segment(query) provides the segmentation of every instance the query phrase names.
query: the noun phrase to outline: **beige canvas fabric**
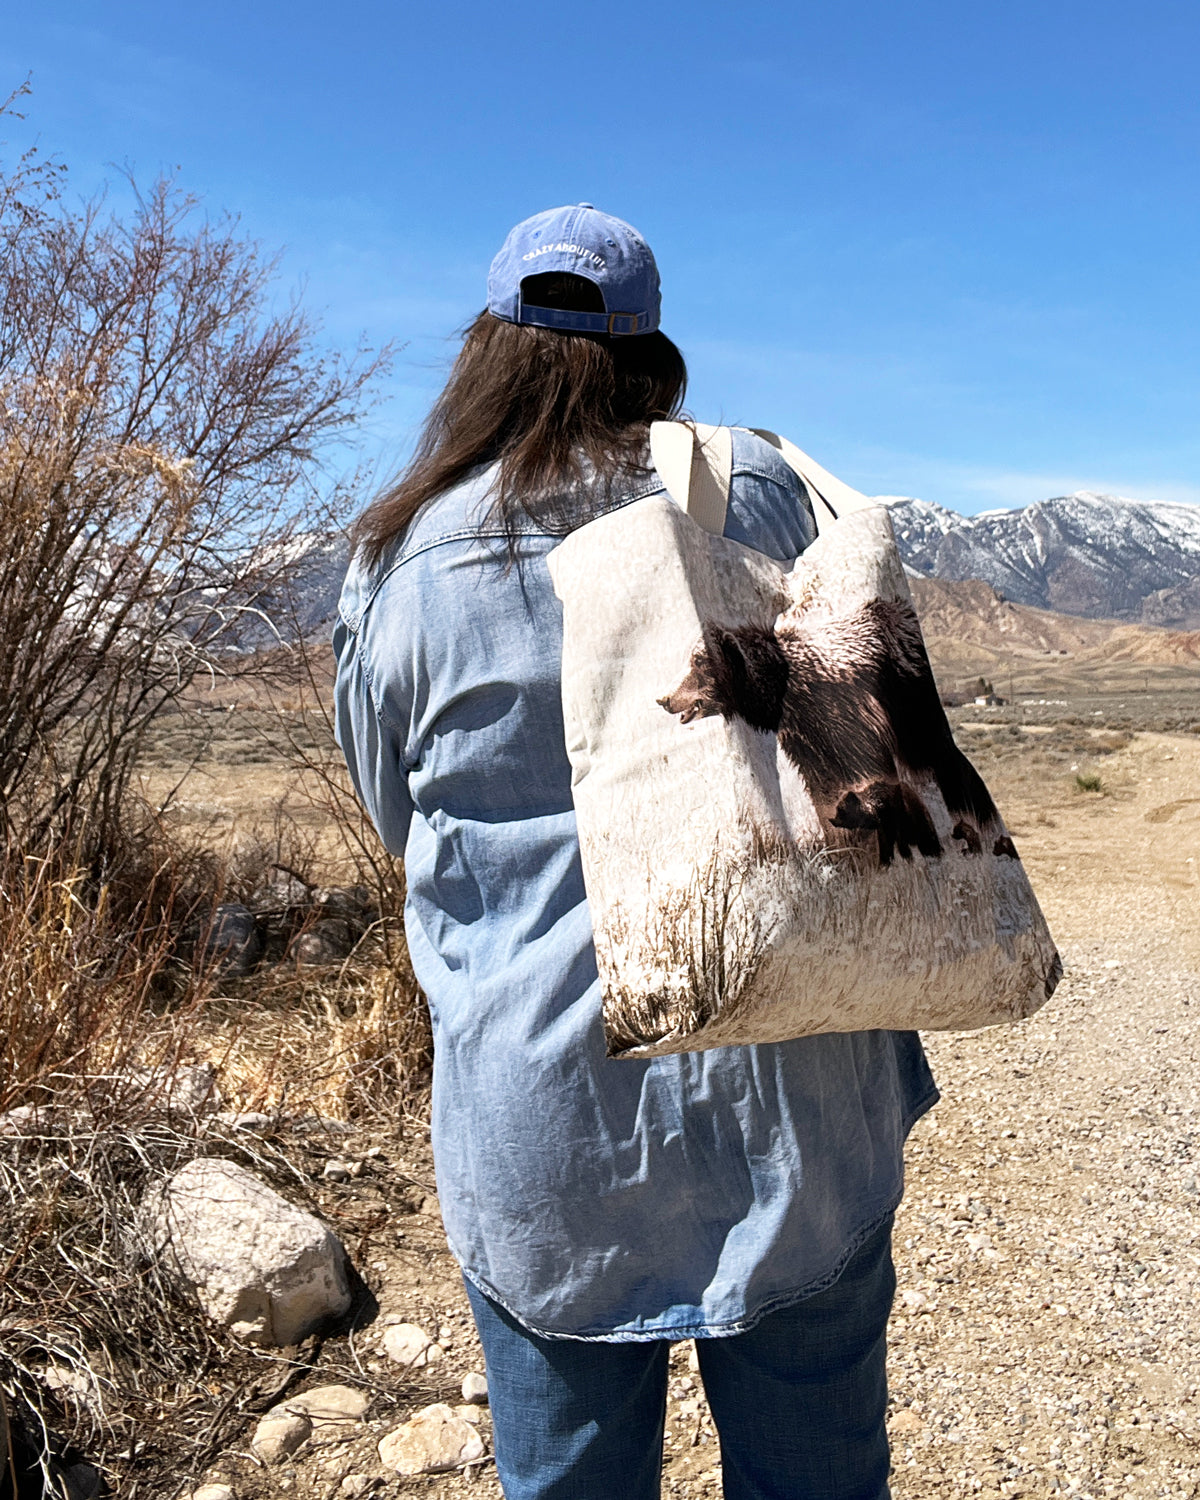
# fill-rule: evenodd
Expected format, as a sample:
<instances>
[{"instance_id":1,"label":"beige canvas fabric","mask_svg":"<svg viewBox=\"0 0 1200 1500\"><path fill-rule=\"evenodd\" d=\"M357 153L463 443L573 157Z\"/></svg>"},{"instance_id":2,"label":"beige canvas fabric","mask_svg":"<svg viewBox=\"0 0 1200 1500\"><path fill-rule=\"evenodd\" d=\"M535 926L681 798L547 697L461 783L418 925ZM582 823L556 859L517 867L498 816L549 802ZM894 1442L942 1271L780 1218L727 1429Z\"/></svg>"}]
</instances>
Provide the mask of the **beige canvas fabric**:
<instances>
[{"instance_id":1,"label":"beige canvas fabric","mask_svg":"<svg viewBox=\"0 0 1200 1500\"><path fill-rule=\"evenodd\" d=\"M981 781L954 744L932 677L887 512L835 479L784 439L762 432L804 479L818 517L819 537L790 569L721 535L730 483L730 431L663 423L652 428L653 459L670 492L634 502L576 529L551 555L551 573L564 610L563 703L585 880L595 935L609 1051L614 1056L641 1056L876 1027L958 1029L1021 1019L1045 1002L1061 971L1057 954L1012 840Z\"/></svg>"}]
</instances>

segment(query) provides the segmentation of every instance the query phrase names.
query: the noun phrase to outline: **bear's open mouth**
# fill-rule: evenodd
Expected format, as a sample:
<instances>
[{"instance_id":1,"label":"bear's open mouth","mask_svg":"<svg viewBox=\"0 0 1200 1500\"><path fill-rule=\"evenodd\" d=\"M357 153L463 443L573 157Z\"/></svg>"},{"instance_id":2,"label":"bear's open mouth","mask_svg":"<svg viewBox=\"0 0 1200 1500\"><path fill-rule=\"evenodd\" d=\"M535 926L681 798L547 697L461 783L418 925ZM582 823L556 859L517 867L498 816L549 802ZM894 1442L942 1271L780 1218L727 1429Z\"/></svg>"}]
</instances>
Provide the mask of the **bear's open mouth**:
<instances>
[{"instance_id":1,"label":"bear's open mouth","mask_svg":"<svg viewBox=\"0 0 1200 1500\"><path fill-rule=\"evenodd\" d=\"M679 722L685 724L710 712L703 704L694 698L684 700L681 705L677 705L676 698L684 695L671 692L655 700L666 712L679 715Z\"/></svg>"}]
</instances>

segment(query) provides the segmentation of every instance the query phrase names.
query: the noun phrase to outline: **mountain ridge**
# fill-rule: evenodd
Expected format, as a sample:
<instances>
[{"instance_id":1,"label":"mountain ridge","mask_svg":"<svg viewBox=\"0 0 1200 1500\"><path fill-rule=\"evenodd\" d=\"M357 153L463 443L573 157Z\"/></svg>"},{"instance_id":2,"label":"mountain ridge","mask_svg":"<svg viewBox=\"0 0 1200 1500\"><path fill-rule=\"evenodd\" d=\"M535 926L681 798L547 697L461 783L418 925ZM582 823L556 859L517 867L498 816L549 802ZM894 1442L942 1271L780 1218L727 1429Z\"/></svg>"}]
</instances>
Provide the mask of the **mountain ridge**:
<instances>
[{"instance_id":1,"label":"mountain ridge","mask_svg":"<svg viewBox=\"0 0 1200 1500\"><path fill-rule=\"evenodd\" d=\"M907 567L918 576L959 582L980 578L1014 603L1080 617L1113 619L1170 629L1200 629L1200 506L1169 502L1141 502L1084 490L1012 510L991 510L967 517L935 503L908 497L878 497L890 511L901 555Z\"/></svg>"}]
</instances>

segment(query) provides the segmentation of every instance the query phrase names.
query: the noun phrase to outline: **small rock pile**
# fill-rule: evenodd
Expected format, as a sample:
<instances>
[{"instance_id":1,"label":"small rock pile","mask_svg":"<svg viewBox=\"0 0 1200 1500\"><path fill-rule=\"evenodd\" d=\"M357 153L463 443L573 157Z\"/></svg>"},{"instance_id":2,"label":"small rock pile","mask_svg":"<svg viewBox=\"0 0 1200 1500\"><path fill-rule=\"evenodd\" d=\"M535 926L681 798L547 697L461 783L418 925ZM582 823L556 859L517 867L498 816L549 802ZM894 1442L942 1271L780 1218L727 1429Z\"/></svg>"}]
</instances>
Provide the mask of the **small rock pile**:
<instances>
[{"instance_id":1,"label":"small rock pile","mask_svg":"<svg viewBox=\"0 0 1200 1500\"><path fill-rule=\"evenodd\" d=\"M352 1303L346 1252L337 1237L311 1213L296 1207L238 1163L209 1156L191 1161L155 1190L144 1203L145 1233L154 1254L171 1257L181 1285L209 1316L245 1342L266 1346L292 1346L346 1315ZM319 1385L277 1402L259 1418L248 1448L258 1462L274 1470L328 1447L354 1456L339 1481L340 1492L352 1500L370 1490L384 1471L407 1477L460 1470L484 1460L487 1450L481 1409L487 1405L487 1379L481 1372L469 1371L461 1383L462 1404L428 1403L400 1422L384 1418L368 1423L373 1393L343 1383ZM419 1325L388 1316L378 1345L386 1360L406 1378L436 1368L446 1355L443 1345ZM193 1491L192 1500L236 1500L232 1485L215 1479ZM374 1443L373 1473L361 1444ZM325 1170L322 1179L340 1183L344 1174ZM348 1165L345 1180L355 1178Z\"/></svg>"},{"instance_id":2,"label":"small rock pile","mask_svg":"<svg viewBox=\"0 0 1200 1500\"><path fill-rule=\"evenodd\" d=\"M307 968L341 964L378 919L378 909L368 888L360 886L326 888L308 885L293 874L282 872L249 901L219 903L205 924L192 926L184 935L181 949L196 967L210 965L218 977L229 979L243 978L264 964L286 963Z\"/></svg>"},{"instance_id":3,"label":"small rock pile","mask_svg":"<svg viewBox=\"0 0 1200 1500\"><path fill-rule=\"evenodd\" d=\"M294 1452L304 1443L319 1446L342 1441L354 1435L371 1404L371 1396L363 1391L344 1385L327 1385L312 1389L281 1403L267 1412L258 1423L251 1445L251 1451L265 1463L274 1464Z\"/></svg>"}]
</instances>

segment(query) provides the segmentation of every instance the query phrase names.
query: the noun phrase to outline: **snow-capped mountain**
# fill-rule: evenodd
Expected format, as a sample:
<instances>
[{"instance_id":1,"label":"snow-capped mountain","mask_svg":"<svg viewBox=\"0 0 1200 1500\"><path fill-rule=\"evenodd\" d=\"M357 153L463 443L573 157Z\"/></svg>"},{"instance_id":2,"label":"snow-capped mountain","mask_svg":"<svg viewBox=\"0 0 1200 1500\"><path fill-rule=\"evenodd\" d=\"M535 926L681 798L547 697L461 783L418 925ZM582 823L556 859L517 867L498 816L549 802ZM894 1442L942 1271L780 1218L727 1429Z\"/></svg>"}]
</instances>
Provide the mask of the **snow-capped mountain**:
<instances>
[{"instance_id":1,"label":"snow-capped mountain","mask_svg":"<svg viewBox=\"0 0 1200 1500\"><path fill-rule=\"evenodd\" d=\"M1135 620L1145 624L1191 629L1200 628L1200 506L1159 502L1141 502L1083 491L1039 502L1019 510L997 510L965 517L938 505L911 498L879 497L888 505L904 562L916 574L952 580L983 579L1014 602L1074 615Z\"/></svg>"},{"instance_id":2,"label":"snow-capped mountain","mask_svg":"<svg viewBox=\"0 0 1200 1500\"><path fill-rule=\"evenodd\" d=\"M238 651L257 651L292 642L299 637L311 640L330 634L349 557L348 537L343 531L315 532L299 533L269 553L259 553L254 556L275 579L274 586L256 591L231 627L224 641Z\"/></svg>"},{"instance_id":3,"label":"snow-capped mountain","mask_svg":"<svg viewBox=\"0 0 1200 1500\"><path fill-rule=\"evenodd\" d=\"M307 638L331 630L349 557L349 543L345 532L305 533L292 539L288 544L289 551L286 599L263 601L264 612L276 620L285 638L298 632Z\"/></svg>"}]
</instances>

